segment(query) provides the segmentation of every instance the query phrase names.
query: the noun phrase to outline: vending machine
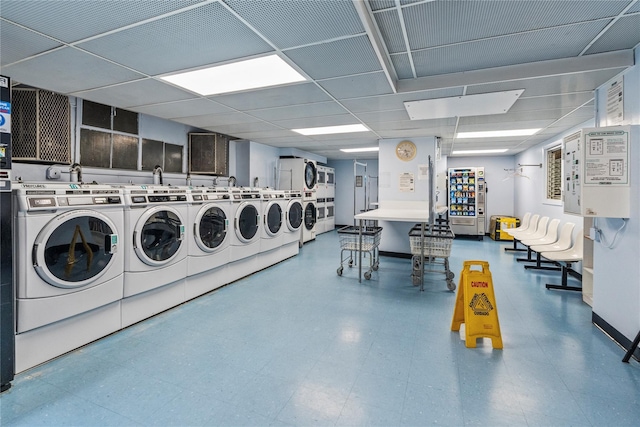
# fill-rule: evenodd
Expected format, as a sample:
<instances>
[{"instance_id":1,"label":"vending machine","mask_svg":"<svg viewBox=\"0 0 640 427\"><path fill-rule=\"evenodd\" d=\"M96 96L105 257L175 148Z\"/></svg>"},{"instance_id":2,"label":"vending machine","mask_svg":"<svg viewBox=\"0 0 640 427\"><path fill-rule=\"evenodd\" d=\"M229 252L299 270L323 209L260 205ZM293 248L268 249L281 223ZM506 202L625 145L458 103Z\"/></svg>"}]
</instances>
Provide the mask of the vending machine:
<instances>
[{"instance_id":1,"label":"vending machine","mask_svg":"<svg viewBox=\"0 0 640 427\"><path fill-rule=\"evenodd\" d=\"M485 233L485 205L486 185L485 181L484 168L480 167L463 167L461 168L449 168L448 173L449 196L448 200L450 226L456 235L461 235L476 236L481 240Z\"/></svg>"}]
</instances>

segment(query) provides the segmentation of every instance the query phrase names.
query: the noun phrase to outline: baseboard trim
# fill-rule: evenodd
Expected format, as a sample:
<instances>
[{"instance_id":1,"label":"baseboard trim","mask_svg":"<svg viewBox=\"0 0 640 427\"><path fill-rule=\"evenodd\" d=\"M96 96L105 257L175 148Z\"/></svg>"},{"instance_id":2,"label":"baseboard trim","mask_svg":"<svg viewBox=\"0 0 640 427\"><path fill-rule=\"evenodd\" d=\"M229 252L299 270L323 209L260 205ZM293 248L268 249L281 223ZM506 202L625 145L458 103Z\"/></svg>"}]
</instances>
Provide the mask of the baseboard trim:
<instances>
[{"instance_id":1,"label":"baseboard trim","mask_svg":"<svg viewBox=\"0 0 640 427\"><path fill-rule=\"evenodd\" d=\"M611 325L599 316L596 313L592 312L592 323L615 341L619 345L626 351L628 350L632 343L632 341L626 337ZM640 349L636 348L634 351L633 356L637 361L640 361Z\"/></svg>"}]
</instances>

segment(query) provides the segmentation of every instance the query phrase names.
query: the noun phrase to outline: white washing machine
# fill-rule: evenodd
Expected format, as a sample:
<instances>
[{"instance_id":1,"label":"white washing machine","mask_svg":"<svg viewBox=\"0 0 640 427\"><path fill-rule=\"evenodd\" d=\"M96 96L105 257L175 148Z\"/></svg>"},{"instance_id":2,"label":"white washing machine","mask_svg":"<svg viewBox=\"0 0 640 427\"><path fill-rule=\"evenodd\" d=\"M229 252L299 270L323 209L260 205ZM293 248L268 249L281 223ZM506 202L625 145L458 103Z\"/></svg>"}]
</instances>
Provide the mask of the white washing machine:
<instances>
[{"instance_id":1,"label":"white washing machine","mask_svg":"<svg viewBox=\"0 0 640 427\"><path fill-rule=\"evenodd\" d=\"M326 208L326 198L318 198L316 202L317 215L316 222L316 235L323 234L326 230L326 221L327 217Z\"/></svg>"},{"instance_id":2,"label":"white washing machine","mask_svg":"<svg viewBox=\"0 0 640 427\"><path fill-rule=\"evenodd\" d=\"M303 214L302 241L304 243L315 240L316 234L317 212L317 200L314 191L303 192Z\"/></svg>"},{"instance_id":3,"label":"white washing machine","mask_svg":"<svg viewBox=\"0 0 640 427\"><path fill-rule=\"evenodd\" d=\"M177 187L158 185L123 185L125 202L125 231L124 298L122 302L122 322L125 327L179 304L185 301L185 280L187 275L188 233L187 223L188 213L188 187Z\"/></svg>"},{"instance_id":4,"label":"white washing machine","mask_svg":"<svg viewBox=\"0 0 640 427\"><path fill-rule=\"evenodd\" d=\"M318 177L316 161L302 158L280 158L278 169L278 189L287 190L312 191L316 191L318 187L317 178Z\"/></svg>"},{"instance_id":5,"label":"white washing machine","mask_svg":"<svg viewBox=\"0 0 640 427\"><path fill-rule=\"evenodd\" d=\"M316 192L318 200L325 199L327 195L327 166L317 165L317 183Z\"/></svg>"},{"instance_id":6,"label":"white washing machine","mask_svg":"<svg viewBox=\"0 0 640 427\"><path fill-rule=\"evenodd\" d=\"M233 221L229 251L230 261L228 266L231 282L246 276L258 270L257 259L260 248L262 202L260 188L231 188L231 208L230 217Z\"/></svg>"},{"instance_id":7,"label":"white washing machine","mask_svg":"<svg viewBox=\"0 0 640 427\"><path fill-rule=\"evenodd\" d=\"M281 257L280 250L284 242L284 229L286 228L284 215L287 207L287 203L284 190L276 190L268 188L264 188L261 192L262 200L262 222L261 227L260 250L258 258L258 269L266 268L281 261Z\"/></svg>"},{"instance_id":8,"label":"white washing machine","mask_svg":"<svg viewBox=\"0 0 640 427\"><path fill-rule=\"evenodd\" d=\"M110 186L85 184L14 183L14 227L16 310L16 371L20 372L121 329L121 300L123 296L123 269L124 249L121 245L124 228L123 195L121 190Z\"/></svg>"},{"instance_id":9,"label":"white washing machine","mask_svg":"<svg viewBox=\"0 0 640 427\"><path fill-rule=\"evenodd\" d=\"M227 272L227 265L229 261L229 243L231 239L229 226L231 207L231 194L228 187L192 187L189 193L188 226L190 228L188 246L187 271L187 278L185 292L186 300L191 299L215 289L230 282Z\"/></svg>"}]
</instances>

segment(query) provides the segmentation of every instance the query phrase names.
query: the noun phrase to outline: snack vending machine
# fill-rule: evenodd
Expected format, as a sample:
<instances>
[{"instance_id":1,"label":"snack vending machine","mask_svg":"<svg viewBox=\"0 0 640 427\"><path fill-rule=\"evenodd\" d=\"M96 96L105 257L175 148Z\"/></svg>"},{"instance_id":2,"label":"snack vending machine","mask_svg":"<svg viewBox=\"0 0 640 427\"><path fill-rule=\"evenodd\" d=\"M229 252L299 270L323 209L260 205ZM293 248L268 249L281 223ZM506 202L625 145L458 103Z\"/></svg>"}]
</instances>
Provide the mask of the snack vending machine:
<instances>
[{"instance_id":1,"label":"snack vending machine","mask_svg":"<svg viewBox=\"0 0 640 427\"><path fill-rule=\"evenodd\" d=\"M481 240L485 233L485 205L486 185L485 181L484 168L480 167L466 167L462 168L450 168L448 172L449 196L448 200L450 225L456 235L464 235L477 236Z\"/></svg>"}]
</instances>

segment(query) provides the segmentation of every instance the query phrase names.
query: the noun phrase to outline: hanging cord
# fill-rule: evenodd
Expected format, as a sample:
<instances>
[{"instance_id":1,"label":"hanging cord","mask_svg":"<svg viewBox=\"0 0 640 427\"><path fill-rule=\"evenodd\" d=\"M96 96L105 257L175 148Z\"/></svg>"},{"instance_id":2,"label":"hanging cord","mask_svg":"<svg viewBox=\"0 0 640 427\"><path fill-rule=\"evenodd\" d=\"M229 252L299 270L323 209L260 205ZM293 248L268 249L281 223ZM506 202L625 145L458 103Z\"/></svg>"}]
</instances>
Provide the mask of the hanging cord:
<instances>
[{"instance_id":1,"label":"hanging cord","mask_svg":"<svg viewBox=\"0 0 640 427\"><path fill-rule=\"evenodd\" d=\"M596 223L597 219L594 219L594 225L599 236L604 246L609 249L613 249L616 243L617 238L620 232L626 227L628 220L627 218L622 218L623 222L623 223L620 227L616 232L611 242L611 244L608 243L606 238L604 234L601 229L596 226Z\"/></svg>"}]
</instances>

